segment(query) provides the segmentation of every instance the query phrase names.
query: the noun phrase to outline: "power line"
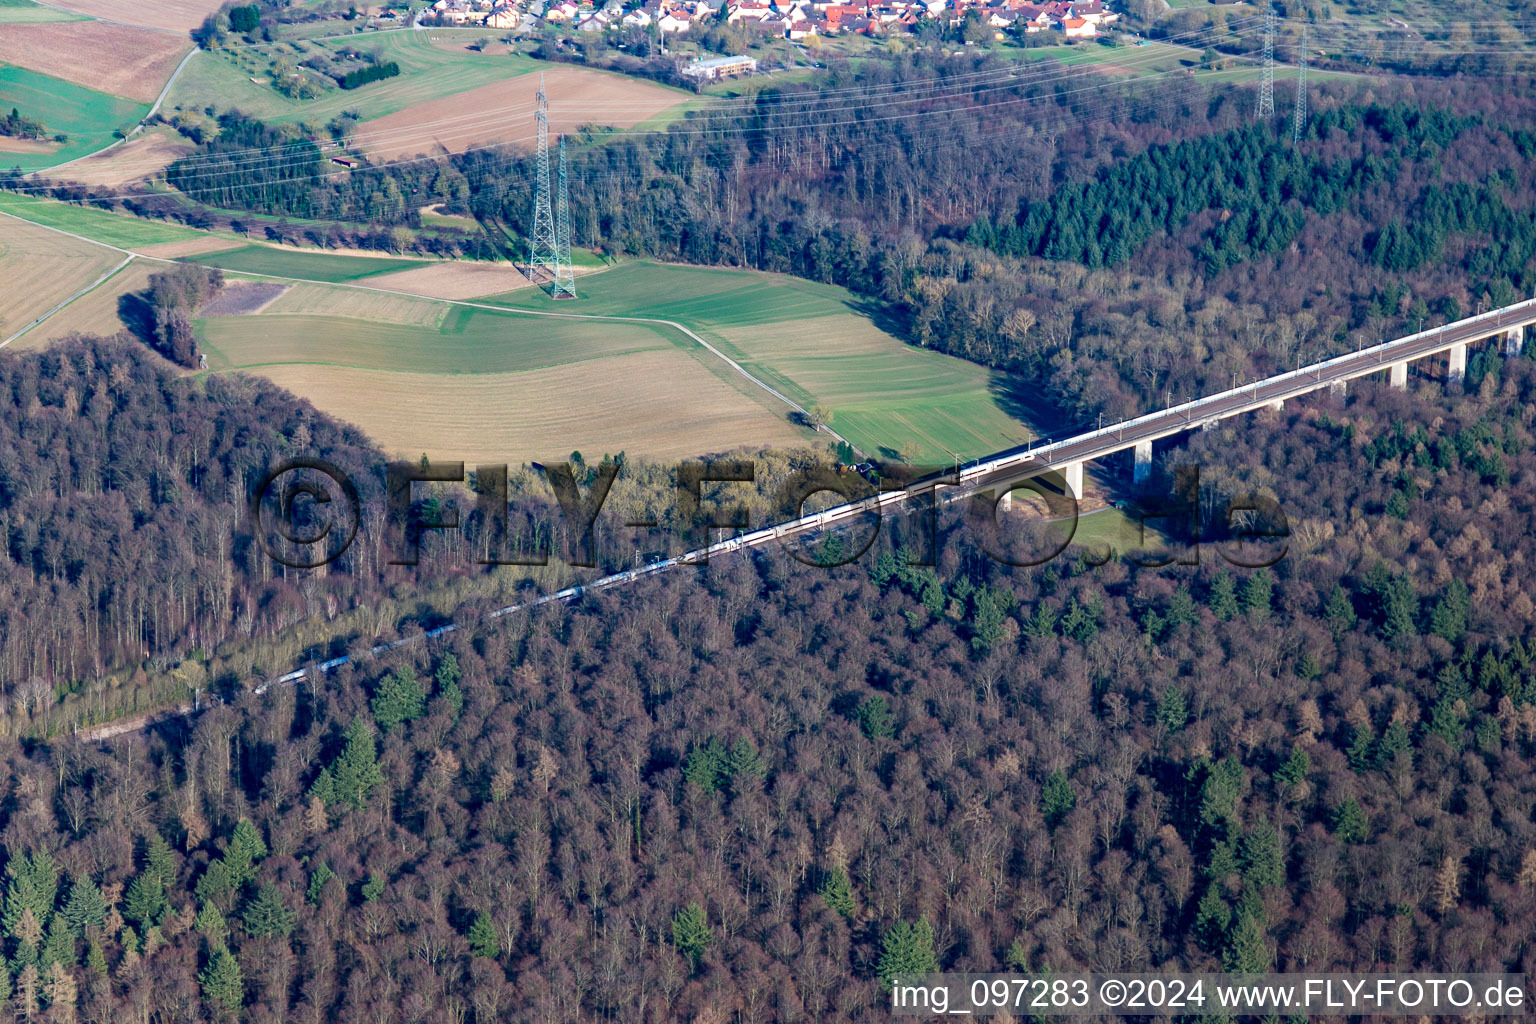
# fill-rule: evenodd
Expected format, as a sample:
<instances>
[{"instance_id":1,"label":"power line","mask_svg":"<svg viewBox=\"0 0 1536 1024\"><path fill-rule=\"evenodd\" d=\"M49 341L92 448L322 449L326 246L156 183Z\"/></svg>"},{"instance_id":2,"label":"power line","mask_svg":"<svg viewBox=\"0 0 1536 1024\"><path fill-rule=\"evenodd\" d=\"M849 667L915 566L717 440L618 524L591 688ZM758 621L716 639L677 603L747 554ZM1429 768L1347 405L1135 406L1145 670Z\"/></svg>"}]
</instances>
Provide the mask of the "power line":
<instances>
[{"instance_id":1,"label":"power line","mask_svg":"<svg viewBox=\"0 0 1536 1024\"><path fill-rule=\"evenodd\" d=\"M1042 135L1049 136L1069 128L1081 128L1118 121L1122 113L1113 113L1087 117L1065 110L1046 114L1043 121L1017 122L1004 130L982 130L980 136L999 141ZM1031 105L1110 85L1122 86L1145 80L1123 78L1060 92L1051 97L1016 98L981 105L995 109L1023 103ZM509 200L515 193L536 193L536 182L526 179L506 179L493 187L477 190L477 198ZM629 175L610 171L595 174L588 172L579 178L591 187L615 187L629 182ZM1175 104L1180 99L1174 94L1162 94L1156 98L1135 103L1132 109L1149 112ZM964 149L972 143L957 144L924 137L928 148L945 149ZM1243 74L1243 69L1210 72L1201 77L1214 79ZM878 122L931 115L927 111L872 119ZM409 165L441 159L436 156L407 159L395 163ZM190 195L210 192L210 188L185 187L178 186L178 191ZM824 127L816 124L777 126L777 130L803 131L806 127ZM1152 72L1151 78L1171 78L1179 69ZM468 152L500 148L501 143L472 148ZM44 190L40 188L22 186L12 190L23 193ZM726 135L753 129L738 129L720 131ZM145 192L140 196L153 197L161 193ZM646 135L663 133L643 131L634 134ZM523 142L533 141L536 136L519 139ZM831 124L844 124L857 122L836 121ZM289 181L312 180L308 178L294 178ZM710 163L710 155L703 158Z\"/></svg>"},{"instance_id":2,"label":"power line","mask_svg":"<svg viewBox=\"0 0 1536 1024\"><path fill-rule=\"evenodd\" d=\"M865 115L857 120L885 120L866 116L883 107L912 105L946 96L972 96L1064 78L1088 78L1107 85L1094 66L1064 67L1048 62L1032 68L1004 67L917 80L785 94L767 93L752 101L753 110L767 116L805 115L820 118L855 112ZM346 140L351 148L397 147L418 141L424 144L480 136L519 121L537 105L503 107L493 115L479 110L395 129L351 132ZM187 179L195 176L185 172L198 165L216 166L223 172L234 166L267 164L289 153L298 158L309 140L296 139L288 144L236 153L193 154L178 161ZM618 129L618 135L693 134L718 130L719 119L735 119L743 113L742 101L721 99L691 112L683 125L658 130ZM1168 37L1164 43L1198 45L1215 41L1209 28ZM1118 67L1138 68L1165 60L1165 54L1149 53L1118 62ZM793 131L818 125L789 123L767 128L762 126L734 127L735 132ZM600 112L650 111L650 105L639 107L621 102L601 105ZM465 153L531 140L524 136L466 148ZM406 164L439 159L443 153L388 162ZM1259 20L1256 16L1228 23L1231 28ZM151 172L159 169L156 161L147 161L143 166ZM839 97L839 103L827 105L828 97ZM452 133L434 130L452 126ZM1129 83L1137 80L1128 75L1122 82Z\"/></svg>"},{"instance_id":3,"label":"power line","mask_svg":"<svg viewBox=\"0 0 1536 1024\"><path fill-rule=\"evenodd\" d=\"M708 135L753 135L767 132L795 134L811 130L931 117L922 102L940 98L943 94L914 95L910 88L886 86L876 92L889 91L886 101L840 104L824 109L793 108L789 103L772 105L792 108L769 111L789 120L774 125L732 123L721 119L750 113L738 105L692 118L663 130L618 130L616 138L655 135L695 136ZM975 109L992 109L1062 101L1073 94L1148 81L1128 76L1108 81L1087 69L1053 68L1010 73L1004 80L983 81L948 95L975 100L987 94L1055 78L1087 80L1087 84L1046 96L1009 96L973 105ZM183 158L176 189L189 197L216 191L219 187L198 187L197 181L205 176L226 174L231 170L249 171L299 162L299 154L291 152L300 142L284 146ZM466 148L466 154L534 141L524 136ZM418 164L443 159L441 154L398 160L381 166ZM118 198L151 197L159 194L152 190L116 193ZM51 186L15 185L14 192L47 191ZM1160 54L1123 62L1121 66L1160 60ZM1082 125L1100 119L1075 115L1068 120ZM1157 70L1148 79L1169 78L1173 71ZM291 178L289 182L326 177L329 173ZM796 97L800 103L815 102L816 93ZM1211 72L1201 77L1216 79L1235 72ZM903 108L893 113L876 113L881 108ZM506 117L493 118L492 123L505 123Z\"/></svg>"}]
</instances>

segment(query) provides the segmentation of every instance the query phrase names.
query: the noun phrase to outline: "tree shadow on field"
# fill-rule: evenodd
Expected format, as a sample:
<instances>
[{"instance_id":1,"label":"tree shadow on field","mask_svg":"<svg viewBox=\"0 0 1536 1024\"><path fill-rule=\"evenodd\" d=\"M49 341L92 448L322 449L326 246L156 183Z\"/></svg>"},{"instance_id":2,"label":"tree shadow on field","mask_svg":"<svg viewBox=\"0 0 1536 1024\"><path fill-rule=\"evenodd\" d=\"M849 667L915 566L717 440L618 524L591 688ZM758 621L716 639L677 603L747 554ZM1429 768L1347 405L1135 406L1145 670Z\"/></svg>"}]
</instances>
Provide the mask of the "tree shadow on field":
<instances>
[{"instance_id":1,"label":"tree shadow on field","mask_svg":"<svg viewBox=\"0 0 1536 1024\"><path fill-rule=\"evenodd\" d=\"M1066 429L1070 423L1067 415L1049 401L1035 383L1017 375L993 369L990 374L988 389L995 404L1011 418L1025 424L1037 436ZM869 319L874 326L910 345L909 323L902 315L887 304L872 299L854 299L845 303L850 310Z\"/></svg>"},{"instance_id":2,"label":"tree shadow on field","mask_svg":"<svg viewBox=\"0 0 1536 1024\"><path fill-rule=\"evenodd\" d=\"M1026 425L1036 436L1043 436L1069 429L1070 423L1066 415L1045 397L1038 386L1027 379L1000 371L992 371L987 388L994 402L1006 415Z\"/></svg>"},{"instance_id":3,"label":"tree shadow on field","mask_svg":"<svg viewBox=\"0 0 1536 1024\"><path fill-rule=\"evenodd\" d=\"M119 318L128 330L143 342L153 345L154 339L154 318L152 308L142 293L128 293L119 297L117 311Z\"/></svg>"},{"instance_id":4,"label":"tree shadow on field","mask_svg":"<svg viewBox=\"0 0 1536 1024\"><path fill-rule=\"evenodd\" d=\"M879 329L911 345L908 335L908 322L884 303L868 299L852 299L845 304L850 310L869 319Z\"/></svg>"}]
</instances>

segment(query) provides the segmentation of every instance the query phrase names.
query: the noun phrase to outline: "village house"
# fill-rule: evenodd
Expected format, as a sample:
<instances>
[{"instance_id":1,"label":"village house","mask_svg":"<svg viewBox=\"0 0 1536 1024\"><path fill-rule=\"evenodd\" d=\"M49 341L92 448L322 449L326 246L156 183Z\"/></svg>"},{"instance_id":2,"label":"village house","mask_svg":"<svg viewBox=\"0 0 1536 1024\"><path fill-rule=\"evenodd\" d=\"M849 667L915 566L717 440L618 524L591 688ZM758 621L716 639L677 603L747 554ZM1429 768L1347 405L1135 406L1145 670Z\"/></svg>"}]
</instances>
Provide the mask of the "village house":
<instances>
[{"instance_id":1,"label":"village house","mask_svg":"<svg viewBox=\"0 0 1536 1024\"><path fill-rule=\"evenodd\" d=\"M1067 38L1085 38L1095 36L1097 32L1097 28L1095 24L1082 18L1074 17L1064 17L1055 19L1054 24Z\"/></svg>"},{"instance_id":2,"label":"village house","mask_svg":"<svg viewBox=\"0 0 1536 1024\"><path fill-rule=\"evenodd\" d=\"M505 2L497 5L486 18L485 23L486 27L500 29L516 29L522 24L522 15L513 3Z\"/></svg>"},{"instance_id":3,"label":"village house","mask_svg":"<svg viewBox=\"0 0 1536 1024\"><path fill-rule=\"evenodd\" d=\"M743 22L761 24L774 16L773 8L765 3L760 3L753 1L729 5L727 12L727 23L734 24Z\"/></svg>"},{"instance_id":4,"label":"village house","mask_svg":"<svg viewBox=\"0 0 1536 1024\"><path fill-rule=\"evenodd\" d=\"M1006 38L1006 30L1012 27L1019 19L1019 15L1011 10L993 8L982 11L984 24L996 30L993 37L1000 40Z\"/></svg>"},{"instance_id":5,"label":"village house","mask_svg":"<svg viewBox=\"0 0 1536 1024\"><path fill-rule=\"evenodd\" d=\"M688 32L691 26L691 20L686 11L676 10L668 10L657 19L656 23L660 31L665 34L679 34Z\"/></svg>"}]
</instances>

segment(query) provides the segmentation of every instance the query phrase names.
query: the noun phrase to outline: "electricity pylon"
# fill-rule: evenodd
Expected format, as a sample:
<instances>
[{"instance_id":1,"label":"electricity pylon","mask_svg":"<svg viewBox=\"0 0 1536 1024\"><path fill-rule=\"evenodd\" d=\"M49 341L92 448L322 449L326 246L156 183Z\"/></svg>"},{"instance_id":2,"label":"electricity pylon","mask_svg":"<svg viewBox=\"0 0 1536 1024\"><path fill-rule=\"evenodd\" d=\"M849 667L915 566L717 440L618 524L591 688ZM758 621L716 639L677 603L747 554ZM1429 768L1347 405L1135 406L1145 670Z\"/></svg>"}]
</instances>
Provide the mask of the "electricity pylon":
<instances>
[{"instance_id":1,"label":"electricity pylon","mask_svg":"<svg viewBox=\"0 0 1536 1024\"><path fill-rule=\"evenodd\" d=\"M537 136L534 209L529 241L528 278L535 283L539 283L544 272L552 283L552 291L556 298L561 296L561 281L570 277L568 250L562 267L556 224L551 199L551 187L548 144L548 102L541 76L536 113ZM573 286L569 294L574 296Z\"/></svg>"},{"instance_id":2,"label":"electricity pylon","mask_svg":"<svg viewBox=\"0 0 1536 1024\"><path fill-rule=\"evenodd\" d=\"M1297 88L1295 104L1293 112L1293 126L1292 137L1293 145L1298 145L1303 135L1307 118L1307 87L1306 82L1307 60L1307 28L1303 24L1299 51Z\"/></svg>"},{"instance_id":3,"label":"electricity pylon","mask_svg":"<svg viewBox=\"0 0 1536 1024\"><path fill-rule=\"evenodd\" d=\"M555 262L551 294L554 299L576 298L570 247L570 225L568 191L568 174L565 142L562 134L559 141L558 182L555 212Z\"/></svg>"},{"instance_id":4,"label":"electricity pylon","mask_svg":"<svg viewBox=\"0 0 1536 1024\"><path fill-rule=\"evenodd\" d=\"M1263 55L1258 106L1256 116L1258 120L1272 119L1274 115L1273 83L1275 20L1273 8L1270 4L1266 3L1263 43Z\"/></svg>"}]
</instances>

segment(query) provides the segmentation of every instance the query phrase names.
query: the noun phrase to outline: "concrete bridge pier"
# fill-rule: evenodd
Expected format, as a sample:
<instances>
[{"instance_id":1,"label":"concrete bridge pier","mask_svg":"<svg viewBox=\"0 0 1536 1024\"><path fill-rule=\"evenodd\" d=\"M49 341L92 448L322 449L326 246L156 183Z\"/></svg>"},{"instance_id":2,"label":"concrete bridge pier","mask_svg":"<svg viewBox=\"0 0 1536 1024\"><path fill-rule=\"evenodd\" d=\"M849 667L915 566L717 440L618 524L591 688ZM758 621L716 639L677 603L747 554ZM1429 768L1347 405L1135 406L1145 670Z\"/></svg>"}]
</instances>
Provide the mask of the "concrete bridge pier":
<instances>
[{"instance_id":1,"label":"concrete bridge pier","mask_svg":"<svg viewBox=\"0 0 1536 1024\"><path fill-rule=\"evenodd\" d=\"M1152 442L1150 439L1136 443L1134 451L1133 483L1140 484L1146 481L1150 474L1152 459Z\"/></svg>"},{"instance_id":2,"label":"concrete bridge pier","mask_svg":"<svg viewBox=\"0 0 1536 1024\"><path fill-rule=\"evenodd\" d=\"M1524 327L1514 327L1504 333L1503 354L1507 357L1513 357L1521 355L1523 351Z\"/></svg>"},{"instance_id":3,"label":"concrete bridge pier","mask_svg":"<svg viewBox=\"0 0 1536 1024\"><path fill-rule=\"evenodd\" d=\"M1342 397L1347 394L1347 381L1342 379L1330 383L1330 393L1335 396Z\"/></svg>"},{"instance_id":4,"label":"concrete bridge pier","mask_svg":"<svg viewBox=\"0 0 1536 1024\"><path fill-rule=\"evenodd\" d=\"M1405 390L1407 386L1407 361L1392 363L1389 368L1389 382L1392 387Z\"/></svg>"},{"instance_id":5,"label":"concrete bridge pier","mask_svg":"<svg viewBox=\"0 0 1536 1024\"><path fill-rule=\"evenodd\" d=\"M1447 382L1458 382L1465 378L1467 343L1459 343L1451 346L1447 353L1448 361L1447 365L1446 378Z\"/></svg>"},{"instance_id":6,"label":"concrete bridge pier","mask_svg":"<svg viewBox=\"0 0 1536 1024\"><path fill-rule=\"evenodd\" d=\"M1063 464L1059 468L1064 475L1066 492L1074 499L1082 499L1084 495L1083 488L1083 465L1081 461Z\"/></svg>"},{"instance_id":7,"label":"concrete bridge pier","mask_svg":"<svg viewBox=\"0 0 1536 1024\"><path fill-rule=\"evenodd\" d=\"M1276 412L1284 411L1284 399L1277 399L1267 403L1267 408Z\"/></svg>"}]
</instances>

